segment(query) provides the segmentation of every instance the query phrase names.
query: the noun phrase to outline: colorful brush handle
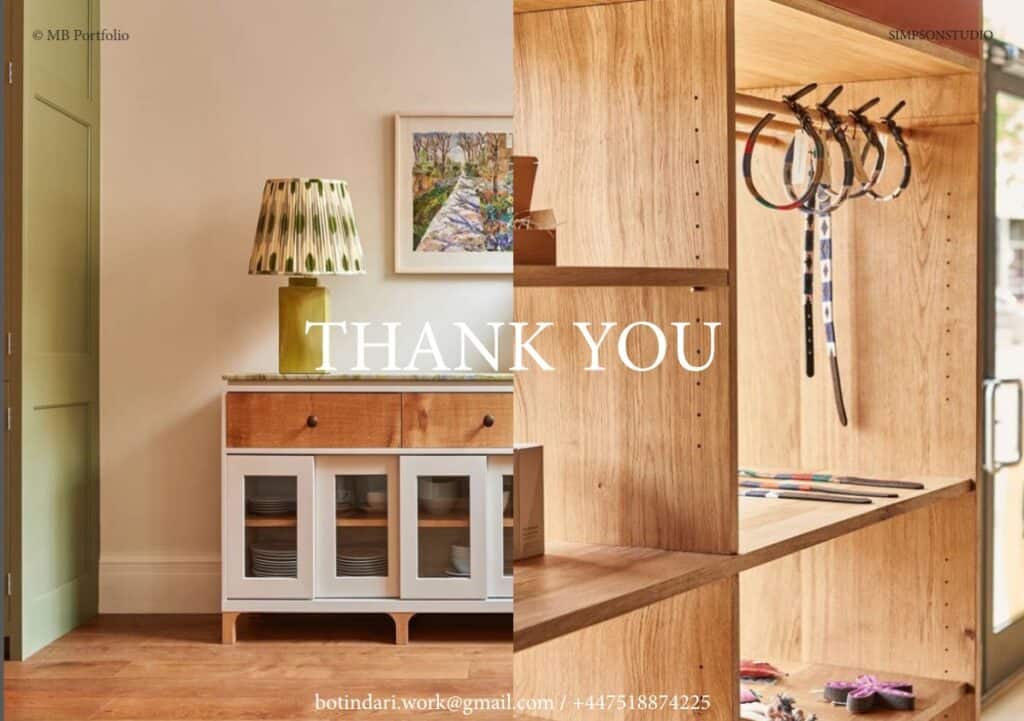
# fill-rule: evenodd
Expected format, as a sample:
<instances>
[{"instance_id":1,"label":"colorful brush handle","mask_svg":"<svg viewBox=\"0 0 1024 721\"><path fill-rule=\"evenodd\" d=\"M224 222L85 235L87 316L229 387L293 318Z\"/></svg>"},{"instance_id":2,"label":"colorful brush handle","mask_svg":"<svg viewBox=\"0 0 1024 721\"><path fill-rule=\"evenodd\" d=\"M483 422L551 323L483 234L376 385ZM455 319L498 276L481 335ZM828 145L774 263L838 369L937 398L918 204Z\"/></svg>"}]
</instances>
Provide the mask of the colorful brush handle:
<instances>
[{"instance_id":1,"label":"colorful brush handle","mask_svg":"<svg viewBox=\"0 0 1024 721\"><path fill-rule=\"evenodd\" d=\"M877 498L898 498L899 494L892 492L882 492L860 491L836 488L830 488L810 482L766 480L740 480L739 485L746 488L772 488L781 490L808 491L820 493Z\"/></svg>"},{"instance_id":2,"label":"colorful brush handle","mask_svg":"<svg viewBox=\"0 0 1024 721\"><path fill-rule=\"evenodd\" d=\"M779 491L766 489L739 490L740 497L748 497L828 502L850 504L871 504L872 500L868 498L845 496L838 496L819 493L791 491Z\"/></svg>"},{"instance_id":3,"label":"colorful brush handle","mask_svg":"<svg viewBox=\"0 0 1024 721\"><path fill-rule=\"evenodd\" d=\"M832 474L818 473L785 472L773 473L758 471L754 469L739 469L739 475L749 478L757 478L775 480L788 480L856 485L905 489L910 490L922 490L926 487L922 483L910 481L870 478L851 476L841 476Z\"/></svg>"}]
</instances>

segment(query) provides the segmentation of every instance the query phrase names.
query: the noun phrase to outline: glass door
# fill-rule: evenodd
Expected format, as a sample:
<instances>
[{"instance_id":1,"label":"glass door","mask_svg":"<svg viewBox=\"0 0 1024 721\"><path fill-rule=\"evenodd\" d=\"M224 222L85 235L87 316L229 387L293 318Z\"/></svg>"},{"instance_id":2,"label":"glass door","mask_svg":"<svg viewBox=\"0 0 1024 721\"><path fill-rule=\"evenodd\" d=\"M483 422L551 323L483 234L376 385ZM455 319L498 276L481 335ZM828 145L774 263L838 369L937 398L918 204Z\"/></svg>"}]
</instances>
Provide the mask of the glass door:
<instances>
[{"instance_id":1,"label":"glass door","mask_svg":"<svg viewBox=\"0 0 1024 721\"><path fill-rule=\"evenodd\" d=\"M481 598L486 597L486 518L485 489L487 462L484 456L437 456L402 456L400 463L401 507L401 597L406 598L432 598L436 599Z\"/></svg>"},{"instance_id":2,"label":"glass door","mask_svg":"<svg viewBox=\"0 0 1024 721\"><path fill-rule=\"evenodd\" d=\"M339 456L316 457L317 497L316 597L398 597L398 459L394 456Z\"/></svg>"},{"instance_id":3,"label":"glass door","mask_svg":"<svg viewBox=\"0 0 1024 721\"><path fill-rule=\"evenodd\" d=\"M227 559L224 582L227 597L255 599L307 599L313 596L313 458L309 456L267 456L228 456L225 495L225 550Z\"/></svg>"},{"instance_id":4,"label":"glass door","mask_svg":"<svg viewBox=\"0 0 1024 721\"><path fill-rule=\"evenodd\" d=\"M488 546L489 556L487 566L487 597L511 598L513 594L513 490L514 483L513 460L511 456L492 456L488 458L487 499Z\"/></svg>"},{"instance_id":5,"label":"glass door","mask_svg":"<svg viewBox=\"0 0 1024 721\"><path fill-rule=\"evenodd\" d=\"M1024 667L1024 467L1021 463L1022 380L1024 376L1024 74L996 42L988 44L984 155L985 267L985 315L984 452L985 556L984 691L989 691Z\"/></svg>"}]
</instances>

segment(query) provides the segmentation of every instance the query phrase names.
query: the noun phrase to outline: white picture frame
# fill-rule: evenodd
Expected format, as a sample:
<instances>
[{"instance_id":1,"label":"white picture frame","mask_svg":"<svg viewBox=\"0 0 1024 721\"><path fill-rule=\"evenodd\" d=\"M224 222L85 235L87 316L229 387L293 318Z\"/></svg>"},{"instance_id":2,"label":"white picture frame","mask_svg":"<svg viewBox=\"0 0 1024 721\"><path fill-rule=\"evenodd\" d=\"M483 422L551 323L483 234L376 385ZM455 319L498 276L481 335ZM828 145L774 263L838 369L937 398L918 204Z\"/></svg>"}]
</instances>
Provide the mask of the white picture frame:
<instances>
[{"instance_id":1,"label":"white picture frame","mask_svg":"<svg viewBox=\"0 0 1024 721\"><path fill-rule=\"evenodd\" d=\"M414 225L414 169L417 163L414 141L416 135L446 134L455 137L465 134L505 135L506 146L500 149L502 169L507 156L507 176L503 169L500 181L492 178L501 195L507 194L507 202L511 204L512 115L460 114L416 114L398 113L394 117L395 145L395 247L395 272L422 274L510 274L513 270L513 255L511 245L511 209L507 237L503 233L497 238L506 248L463 250L457 236L445 231L445 227L456 227L438 220L437 225L420 223L418 230ZM486 180L465 173L466 157L457 143L452 163L459 166L458 177L447 179L452 188L445 202L466 198L476 185ZM487 233L480 232L473 245L489 243ZM439 244L448 243L450 238L454 250L439 248ZM472 238L474 234L471 229L463 235ZM472 221L472 212L467 217Z\"/></svg>"}]
</instances>

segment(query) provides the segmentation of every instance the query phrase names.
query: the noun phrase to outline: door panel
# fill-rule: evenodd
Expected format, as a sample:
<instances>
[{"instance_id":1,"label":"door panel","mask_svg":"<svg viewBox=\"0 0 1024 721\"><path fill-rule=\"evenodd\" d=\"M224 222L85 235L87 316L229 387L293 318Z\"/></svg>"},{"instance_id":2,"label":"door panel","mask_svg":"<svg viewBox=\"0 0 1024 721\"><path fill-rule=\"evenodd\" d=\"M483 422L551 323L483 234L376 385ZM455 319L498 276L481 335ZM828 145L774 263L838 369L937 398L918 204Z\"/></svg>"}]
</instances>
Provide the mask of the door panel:
<instances>
[{"instance_id":1,"label":"door panel","mask_svg":"<svg viewBox=\"0 0 1024 721\"><path fill-rule=\"evenodd\" d=\"M486 594L487 543L485 490L487 469L486 458L482 456L401 456L400 463L401 598L421 599L485 598Z\"/></svg>"},{"instance_id":2,"label":"door panel","mask_svg":"<svg viewBox=\"0 0 1024 721\"><path fill-rule=\"evenodd\" d=\"M21 4L22 57L16 81L22 105L20 138L10 136L21 157L21 173L6 179L19 187L7 196L20 198L21 233L10 236L9 243L18 245L7 279L21 294L7 316L15 353L13 384L20 385L9 397L18 433L12 435L14 503L12 568L16 598L12 632L12 657L25 658L96 613L98 552L98 330L99 46L95 41L32 38L35 29L98 30L100 13L96 0L34 0Z\"/></svg>"},{"instance_id":3,"label":"door panel","mask_svg":"<svg viewBox=\"0 0 1024 721\"><path fill-rule=\"evenodd\" d=\"M1021 440L1021 383L1024 378L1024 182L1019 155L1024 139L1024 72L1014 73L990 63L987 73L987 101L985 121L986 188L984 193L986 230L985 279L986 336L984 346L986 379L984 394L986 417L985 477L982 485L985 508L985 607L983 647L984 690L988 692L1024 668L1024 533L1024 464L1020 464Z\"/></svg>"},{"instance_id":4,"label":"door panel","mask_svg":"<svg viewBox=\"0 0 1024 721\"><path fill-rule=\"evenodd\" d=\"M488 597L512 598L513 594L513 510L514 464L511 456L490 456L487 461L487 522L488 544L487 593Z\"/></svg>"},{"instance_id":5,"label":"door panel","mask_svg":"<svg viewBox=\"0 0 1024 721\"><path fill-rule=\"evenodd\" d=\"M316 506L317 524L315 589L318 598L397 597L399 585L399 558L398 459L394 456L321 456L316 458Z\"/></svg>"},{"instance_id":6,"label":"door panel","mask_svg":"<svg viewBox=\"0 0 1024 721\"><path fill-rule=\"evenodd\" d=\"M233 599L309 599L313 597L314 531L314 462L311 456L230 456L227 461L226 485L226 558L225 585L227 597Z\"/></svg>"}]
</instances>

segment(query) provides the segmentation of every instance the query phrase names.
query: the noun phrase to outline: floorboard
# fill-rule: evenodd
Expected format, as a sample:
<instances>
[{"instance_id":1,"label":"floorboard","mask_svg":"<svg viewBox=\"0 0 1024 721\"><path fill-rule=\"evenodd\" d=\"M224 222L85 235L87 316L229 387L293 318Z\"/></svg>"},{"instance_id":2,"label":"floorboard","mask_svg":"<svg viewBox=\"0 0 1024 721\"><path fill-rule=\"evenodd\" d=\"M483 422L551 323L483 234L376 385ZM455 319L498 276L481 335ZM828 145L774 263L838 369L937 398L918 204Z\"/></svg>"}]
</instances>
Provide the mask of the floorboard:
<instances>
[{"instance_id":1,"label":"floorboard","mask_svg":"<svg viewBox=\"0 0 1024 721\"><path fill-rule=\"evenodd\" d=\"M315 711L315 694L323 698L385 696L428 698L436 694L492 698L511 692L512 658L510 615L424 615L413 618L409 646L394 646L392 621L384 615L333 615L243 615L239 622L239 643L233 647L220 645L220 616L102 616L72 632L24 662L6 662L5 717L11 721L194 721L301 720L344 716L349 720L400 718L408 714ZM474 719L508 719L508 713L477 711ZM416 713L415 719L453 718L450 712Z\"/></svg>"}]
</instances>

